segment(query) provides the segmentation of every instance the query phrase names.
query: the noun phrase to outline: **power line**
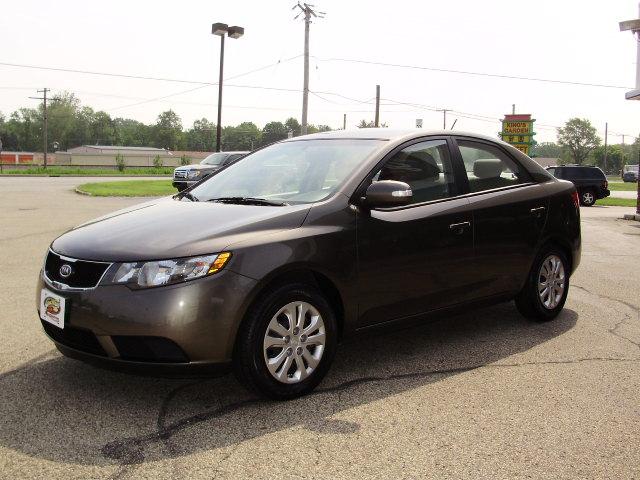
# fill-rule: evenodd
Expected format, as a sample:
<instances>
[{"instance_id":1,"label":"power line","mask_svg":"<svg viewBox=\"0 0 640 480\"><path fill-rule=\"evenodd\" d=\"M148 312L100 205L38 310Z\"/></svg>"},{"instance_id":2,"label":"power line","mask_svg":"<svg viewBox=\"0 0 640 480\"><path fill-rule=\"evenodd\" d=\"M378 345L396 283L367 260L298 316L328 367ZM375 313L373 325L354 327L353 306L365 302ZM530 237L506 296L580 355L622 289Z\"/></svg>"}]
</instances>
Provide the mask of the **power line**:
<instances>
[{"instance_id":1,"label":"power line","mask_svg":"<svg viewBox=\"0 0 640 480\"><path fill-rule=\"evenodd\" d=\"M76 69L35 65L20 64L4 62L0 62L0 66L51 71L102 76L124 78L143 80L181 83L210 86L217 86L219 83L174 78L145 76L120 73L116 73L95 71ZM267 65L230 77L228 79L233 79L248 75L301 57L303 55L298 55L282 60L278 60L277 62Z\"/></svg>"},{"instance_id":2,"label":"power line","mask_svg":"<svg viewBox=\"0 0 640 480\"><path fill-rule=\"evenodd\" d=\"M605 84L582 82L575 81L511 75L450 69L424 66L403 64L397 64L356 59L332 58L322 58L313 56L316 60L324 62L339 62L365 64L371 65L400 68L423 70L436 72L497 78L519 80L559 84L606 88L623 89L628 90L634 87Z\"/></svg>"}]
</instances>

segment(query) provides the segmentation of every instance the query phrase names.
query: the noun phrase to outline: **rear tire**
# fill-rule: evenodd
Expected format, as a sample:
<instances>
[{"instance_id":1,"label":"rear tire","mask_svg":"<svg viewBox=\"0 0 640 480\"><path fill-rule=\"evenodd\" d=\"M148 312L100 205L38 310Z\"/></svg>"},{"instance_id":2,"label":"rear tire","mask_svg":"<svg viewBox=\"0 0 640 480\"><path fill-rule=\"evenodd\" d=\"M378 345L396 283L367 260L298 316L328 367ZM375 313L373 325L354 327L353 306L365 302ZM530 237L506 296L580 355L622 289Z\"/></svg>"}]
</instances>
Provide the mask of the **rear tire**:
<instances>
[{"instance_id":1,"label":"rear tire","mask_svg":"<svg viewBox=\"0 0 640 480\"><path fill-rule=\"evenodd\" d=\"M584 206L589 207L595 204L596 200L595 192L591 189L586 189L581 191L580 196L580 203Z\"/></svg>"},{"instance_id":2,"label":"rear tire","mask_svg":"<svg viewBox=\"0 0 640 480\"><path fill-rule=\"evenodd\" d=\"M235 375L242 384L258 395L277 400L293 399L311 392L321 381L329 369L337 348L337 323L333 310L320 291L309 285L298 283L290 283L275 288L261 297L249 311L238 332L233 364Z\"/></svg>"},{"instance_id":3,"label":"rear tire","mask_svg":"<svg viewBox=\"0 0 640 480\"><path fill-rule=\"evenodd\" d=\"M542 248L534 261L525 285L515 300L517 308L524 317L532 320L541 322L553 320L563 309L569 289L569 262L564 252L554 245L548 245Z\"/></svg>"}]
</instances>

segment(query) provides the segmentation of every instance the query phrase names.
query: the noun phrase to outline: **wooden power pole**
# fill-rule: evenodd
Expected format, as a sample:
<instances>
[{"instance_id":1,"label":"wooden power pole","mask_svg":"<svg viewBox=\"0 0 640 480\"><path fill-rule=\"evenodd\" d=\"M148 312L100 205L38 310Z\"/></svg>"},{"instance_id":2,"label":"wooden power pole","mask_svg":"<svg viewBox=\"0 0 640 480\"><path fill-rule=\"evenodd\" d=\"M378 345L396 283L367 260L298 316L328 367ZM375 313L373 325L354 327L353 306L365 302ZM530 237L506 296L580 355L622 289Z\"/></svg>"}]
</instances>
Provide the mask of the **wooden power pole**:
<instances>
[{"instance_id":1,"label":"wooden power pole","mask_svg":"<svg viewBox=\"0 0 640 480\"><path fill-rule=\"evenodd\" d=\"M51 90L45 87L43 90L37 90L37 93L43 93L43 97L28 97L34 99L43 100L43 155L44 153L43 165L46 170L48 162L48 124L47 101L47 93Z\"/></svg>"},{"instance_id":2,"label":"wooden power pole","mask_svg":"<svg viewBox=\"0 0 640 480\"><path fill-rule=\"evenodd\" d=\"M310 23L312 23L312 17L319 18L323 18L325 14L324 12L316 12L313 7L313 5L298 2L292 9L301 9L295 19L304 14L305 29L304 40L304 64L303 87L303 100L301 126L301 134L303 135L307 134L308 128L308 104L309 82L309 33Z\"/></svg>"},{"instance_id":3,"label":"wooden power pole","mask_svg":"<svg viewBox=\"0 0 640 480\"><path fill-rule=\"evenodd\" d=\"M375 118L374 125L376 128L379 127L379 117L380 97L380 85L376 85L376 95L375 114Z\"/></svg>"}]
</instances>

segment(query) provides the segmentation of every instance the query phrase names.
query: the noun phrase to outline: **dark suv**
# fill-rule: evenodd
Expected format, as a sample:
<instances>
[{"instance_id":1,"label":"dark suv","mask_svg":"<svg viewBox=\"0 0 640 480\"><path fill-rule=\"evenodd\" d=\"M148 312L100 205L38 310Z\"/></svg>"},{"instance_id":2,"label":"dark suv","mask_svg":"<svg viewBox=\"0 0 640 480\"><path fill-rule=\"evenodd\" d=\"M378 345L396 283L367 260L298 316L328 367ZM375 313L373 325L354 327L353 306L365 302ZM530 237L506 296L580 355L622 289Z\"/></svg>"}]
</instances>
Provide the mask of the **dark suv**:
<instances>
[{"instance_id":1,"label":"dark suv","mask_svg":"<svg viewBox=\"0 0 640 480\"><path fill-rule=\"evenodd\" d=\"M566 166L558 166L548 167L547 170L557 178L570 181L575 185L579 194L580 202L584 206L591 206L595 204L596 200L604 198L609 196L608 182L604 173L600 168L592 166L564 165Z\"/></svg>"}]
</instances>

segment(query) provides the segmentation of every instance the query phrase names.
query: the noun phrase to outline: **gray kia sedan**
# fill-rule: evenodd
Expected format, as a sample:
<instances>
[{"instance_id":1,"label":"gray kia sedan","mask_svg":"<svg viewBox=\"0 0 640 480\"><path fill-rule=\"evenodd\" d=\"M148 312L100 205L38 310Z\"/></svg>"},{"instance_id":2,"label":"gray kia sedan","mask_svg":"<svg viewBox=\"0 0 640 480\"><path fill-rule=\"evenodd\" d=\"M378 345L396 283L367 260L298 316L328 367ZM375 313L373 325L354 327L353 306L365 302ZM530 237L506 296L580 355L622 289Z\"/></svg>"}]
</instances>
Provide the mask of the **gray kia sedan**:
<instances>
[{"instance_id":1,"label":"gray kia sedan","mask_svg":"<svg viewBox=\"0 0 640 480\"><path fill-rule=\"evenodd\" d=\"M512 146L490 137L447 131L364 129L316 134L286 140L253 152L185 191L107 215L74 228L51 242L38 282L36 304L43 329L64 355L99 365L139 372L182 375L231 368L247 387L269 398L288 399L310 392L326 375L340 341L370 329L392 329L486 304L512 300L523 315L537 321L551 321L561 312L568 294L570 276L579 265L581 250L579 200L573 183L557 179Z\"/></svg>"}]
</instances>

